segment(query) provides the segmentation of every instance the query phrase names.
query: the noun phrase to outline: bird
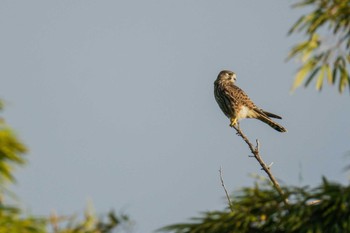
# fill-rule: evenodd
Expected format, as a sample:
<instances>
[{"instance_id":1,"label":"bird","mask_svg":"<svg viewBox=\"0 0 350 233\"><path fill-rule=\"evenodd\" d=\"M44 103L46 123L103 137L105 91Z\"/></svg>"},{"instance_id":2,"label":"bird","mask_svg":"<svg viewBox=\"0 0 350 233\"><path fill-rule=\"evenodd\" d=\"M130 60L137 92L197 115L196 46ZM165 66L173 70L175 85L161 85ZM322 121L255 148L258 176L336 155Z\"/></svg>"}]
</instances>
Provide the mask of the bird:
<instances>
[{"instance_id":1,"label":"bird","mask_svg":"<svg viewBox=\"0 0 350 233\"><path fill-rule=\"evenodd\" d=\"M254 118L259 120L267 124L271 127L280 132L288 132L285 128L272 120L271 118L282 119L282 117L272 113L265 111L254 104L254 103L242 89L235 85L237 79L235 73L229 70L222 70L218 75L214 83L214 94L216 101L224 114L230 119L230 126L233 127L239 125L238 121L245 118Z\"/></svg>"}]
</instances>

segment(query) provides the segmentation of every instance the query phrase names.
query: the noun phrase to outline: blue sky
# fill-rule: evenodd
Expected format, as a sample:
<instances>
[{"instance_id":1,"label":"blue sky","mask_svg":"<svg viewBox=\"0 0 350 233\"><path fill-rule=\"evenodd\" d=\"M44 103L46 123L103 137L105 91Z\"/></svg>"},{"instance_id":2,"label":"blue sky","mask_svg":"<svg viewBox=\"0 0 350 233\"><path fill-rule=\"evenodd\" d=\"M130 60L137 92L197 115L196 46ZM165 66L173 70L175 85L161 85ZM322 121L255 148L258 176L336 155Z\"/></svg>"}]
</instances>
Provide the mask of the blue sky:
<instances>
[{"instance_id":1,"label":"blue sky","mask_svg":"<svg viewBox=\"0 0 350 233\"><path fill-rule=\"evenodd\" d=\"M287 31L303 11L290 9L293 1L156 1L78 1L1 1L0 6L1 49L0 94L6 105L4 117L30 149L27 166L17 170L17 185L13 187L25 209L36 215L47 215L53 210L62 215L82 212L90 198L99 214L113 209L129 214L135 222L134 232L150 232L165 225L183 221L204 211L225 208L224 193L220 185L218 170L222 165L226 186L231 191L238 191L241 187L253 185L254 181L250 174L264 175L256 161L248 157L248 148L228 125L229 121L220 110L213 97L213 83L220 69L230 69L237 73L237 85L244 89L259 107L284 117L279 123L288 128L288 133L281 134L255 119L241 121L242 130L253 140L257 137L261 143L261 153L266 163L274 162L272 171L284 185L318 185L323 174L333 181L348 183L348 176L342 170L350 161L344 156L349 150L349 93L340 95L335 87L326 86L320 94L313 87L297 89L292 95L289 91L298 65L296 61L284 62L289 50L302 36L287 37Z\"/></svg>"}]
</instances>

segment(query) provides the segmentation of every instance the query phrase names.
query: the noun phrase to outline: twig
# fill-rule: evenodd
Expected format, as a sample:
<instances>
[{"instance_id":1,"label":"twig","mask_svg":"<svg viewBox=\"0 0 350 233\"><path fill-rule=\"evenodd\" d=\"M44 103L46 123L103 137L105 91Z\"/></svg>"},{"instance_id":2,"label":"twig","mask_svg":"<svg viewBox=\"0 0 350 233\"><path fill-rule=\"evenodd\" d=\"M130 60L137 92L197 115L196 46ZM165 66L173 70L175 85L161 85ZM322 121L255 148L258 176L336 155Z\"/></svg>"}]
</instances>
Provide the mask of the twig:
<instances>
[{"instance_id":1,"label":"twig","mask_svg":"<svg viewBox=\"0 0 350 233\"><path fill-rule=\"evenodd\" d=\"M317 205L321 203L323 201L319 200L314 200L309 202L308 201L307 205L312 206L313 205Z\"/></svg>"},{"instance_id":2,"label":"twig","mask_svg":"<svg viewBox=\"0 0 350 233\"><path fill-rule=\"evenodd\" d=\"M58 227L59 218L56 213L56 211L52 211L51 216L50 214L49 220L53 229L53 232L59 232L59 225Z\"/></svg>"},{"instance_id":3,"label":"twig","mask_svg":"<svg viewBox=\"0 0 350 233\"><path fill-rule=\"evenodd\" d=\"M232 127L237 131L237 135L241 137L246 143L251 151L255 158L259 163L262 168L262 170L264 170L270 179L274 186L277 191L283 199L283 201L288 207L289 203L288 200L285 195L278 182L271 172L270 167L265 164L259 153L259 146L260 148L259 142L257 139L255 148L251 142L250 142L246 136L240 129L240 128L234 125Z\"/></svg>"},{"instance_id":4,"label":"twig","mask_svg":"<svg viewBox=\"0 0 350 233\"><path fill-rule=\"evenodd\" d=\"M233 208L231 200L226 188L224 183L223 176L222 168L221 165L219 171L221 184L225 192L228 203L231 210L232 212L233 210Z\"/></svg>"},{"instance_id":5,"label":"twig","mask_svg":"<svg viewBox=\"0 0 350 233\"><path fill-rule=\"evenodd\" d=\"M50 215L48 219L48 220L51 225L53 232L56 233L61 232L60 229L59 225L61 224L59 223L70 219L69 217L61 216L57 215L56 211L54 210L53 210Z\"/></svg>"}]
</instances>

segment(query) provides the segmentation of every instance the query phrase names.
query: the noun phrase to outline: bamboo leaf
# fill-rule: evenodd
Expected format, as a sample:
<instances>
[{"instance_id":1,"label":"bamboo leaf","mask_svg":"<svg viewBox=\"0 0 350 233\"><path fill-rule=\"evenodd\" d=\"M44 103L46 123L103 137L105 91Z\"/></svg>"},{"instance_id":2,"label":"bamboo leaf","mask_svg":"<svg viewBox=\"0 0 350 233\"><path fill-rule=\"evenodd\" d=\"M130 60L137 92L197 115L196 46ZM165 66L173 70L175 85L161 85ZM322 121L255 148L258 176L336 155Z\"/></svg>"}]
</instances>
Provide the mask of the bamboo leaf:
<instances>
[{"instance_id":1,"label":"bamboo leaf","mask_svg":"<svg viewBox=\"0 0 350 233\"><path fill-rule=\"evenodd\" d=\"M334 84L336 80L336 77L338 73L338 66L335 62L333 69L332 75L332 79L331 84Z\"/></svg>"},{"instance_id":2,"label":"bamboo leaf","mask_svg":"<svg viewBox=\"0 0 350 233\"><path fill-rule=\"evenodd\" d=\"M298 57L303 64L296 74L292 89L293 90L300 86L305 80L309 72L310 73L305 83L307 87L316 76L316 89L321 90L323 86L323 79L327 79L327 84L334 84L337 82L339 92L343 92L345 87L350 85L350 79L349 75L350 71L350 31L349 27L350 23L350 0L301 0L292 6L311 9L311 12L303 15L293 24L288 33L290 34L298 31L303 32L310 37L308 41L304 41L291 49L287 59L288 60L293 57ZM334 41L328 43L327 40L320 40L316 32L322 33L322 38L328 38L327 34L334 34ZM305 64L308 64L312 58L315 64L323 63L321 70L316 68ZM324 57L318 57L322 54L326 54Z\"/></svg>"},{"instance_id":3,"label":"bamboo leaf","mask_svg":"<svg viewBox=\"0 0 350 233\"><path fill-rule=\"evenodd\" d=\"M302 62L306 62L310 57L311 53L312 55L313 49L307 49L306 51L305 49L303 55L301 59Z\"/></svg>"},{"instance_id":4,"label":"bamboo leaf","mask_svg":"<svg viewBox=\"0 0 350 233\"><path fill-rule=\"evenodd\" d=\"M320 43L318 34L315 33L310 36L309 40L303 42L298 44L292 48L289 54L286 59L286 60L290 60L291 58L295 56L299 53L303 53L302 60L304 63L309 58L311 53L317 48L319 47Z\"/></svg>"},{"instance_id":5,"label":"bamboo leaf","mask_svg":"<svg viewBox=\"0 0 350 233\"><path fill-rule=\"evenodd\" d=\"M316 12L315 17L315 18L309 27L308 30L309 33L314 33L317 29L323 25L326 19L325 18L326 16L325 15L320 13L321 12Z\"/></svg>"},{"instance_id":6,"label":"bamboo leaf","mask_svg":"<svg viewBox=\"0 0 350 233\"><path fill-rule=\"evenodd\" d=\"M311 41L305 41L301 43L300 43L293 47L288 55L286 60L288 60L293 57L298 53L299 53L303 50L307 48L310 42Z\"/></svg>"},{"instance_id":7,"label":"bamboo leaf","mask_svg":"<svg viewBox=\"0 0 350 233\"><path fill-rule=\"evenodd\" d=\"M349 76L347 72L344 67L341 66L339 67L341 72L340 76L339 85L338 89L341 94L343 92L345 87L348 85L349 85Z\"/></svg>"},{"instance_id":8,"label":"bamboo leaf","mask_svg":"<svg viewBox=\"0 0 350 233\"><path fill-rule=\"evenodd\" d=\"M327 75L327 79L329 84L332 84L333 82L332 72L329 64L326 64L325 67Z\"/></svg>"},{"instance_id":9,"label":"bamboo leaf","mask_svg":"<svg viewBox=\"0 0 350 233\"><path fill-rule=\"evenodd\" d=\"M307 87L314 77L318 72L321 68L322 67L317 67L317 68L313 70L313 71L308 78L304 85L306 87Z\"/></svg>"},{"instance_id":10,"label":"bamboo leaf","mask_svg":"<svg viewBox=\"0 0 350 233\"><path fill-rule=\"evenodd\" d=\"M324 64L321 69L321 73L320 71L319 75L317 79L316 86L316 90L320 91L322 89L323 83L324 75L326 71L326 67Z\"/></svg>"},{"instance_id":11,"label":"bamboo leaf","mask_svg":"<svg viewBox=\"0 0 350 233\"><path fill-rule=\"evenodd\" d=\"M315 0L306 0L308 1L304 1L297 3L293 4L292 6L293 8L302 7L308 5L309 5L315 2Z\"/></svg>"},{"instance_id":12,"label":"bamboo leaf","mask_svg":"<svg viewBox=\"0 0 350 233\"><path fill-rule=\"evenodd\" d=\"M303 22L306 17L306 15L305 15L301 17L297 20L297 21L290 29L288 32L288 35L292 34Z\"/></svg>"},{"instance_id":13,"label":"bamboo leaf","mask_svg":"<svg viewBox=\"0 0 350 233\"><path fill-rule=\"evenodd\" d=\"M300 68L296 75L293 85L291 89L292 93L297 87L299 87L304 80L306 75L313 69L316 64L313 60L312 60Z\"/></svg>"}]
</instances>

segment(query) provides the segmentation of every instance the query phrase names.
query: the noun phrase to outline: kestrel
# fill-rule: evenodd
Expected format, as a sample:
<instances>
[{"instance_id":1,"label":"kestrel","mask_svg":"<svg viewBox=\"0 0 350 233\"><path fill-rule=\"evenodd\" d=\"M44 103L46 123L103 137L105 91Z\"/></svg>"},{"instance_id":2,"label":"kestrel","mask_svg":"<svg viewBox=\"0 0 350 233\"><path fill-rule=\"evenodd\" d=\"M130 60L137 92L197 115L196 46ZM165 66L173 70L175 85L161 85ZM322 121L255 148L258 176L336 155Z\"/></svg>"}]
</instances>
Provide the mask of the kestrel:
<instances>
[{"instance_id":1,"label":"kestrel","mask_svg":"<svg viewBox=\"0 0 350 233\"><path fill-rule=\"evenodd\" d=\"M236 125L240 119L249 118L253 118L258 119L267 124L276 130L280 132L284 132L288 131L285 128L270 119L273 118L282 119L280 116L267 112L261 109L254 104L250 99L246 93L234 84L236 80L236 75L234 72L227 70L222 70L219 74L214 84L214 92L215 98L219 106L223 112L230 120L230 125L231 127Z\"/></svg>"}]
</instances>

